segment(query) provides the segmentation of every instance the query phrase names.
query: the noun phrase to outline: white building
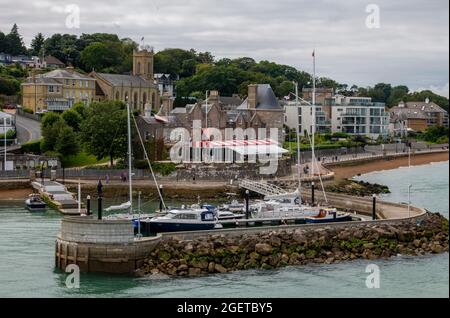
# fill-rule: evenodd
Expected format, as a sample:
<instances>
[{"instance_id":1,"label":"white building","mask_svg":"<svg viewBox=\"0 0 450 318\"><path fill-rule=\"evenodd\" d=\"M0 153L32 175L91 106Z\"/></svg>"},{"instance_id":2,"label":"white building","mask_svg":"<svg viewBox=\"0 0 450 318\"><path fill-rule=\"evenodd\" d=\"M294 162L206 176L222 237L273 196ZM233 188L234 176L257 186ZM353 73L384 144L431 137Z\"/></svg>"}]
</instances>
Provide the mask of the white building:
<instances>
[{"instance_id":1,"label":"white building","mask_svg":"<svg viewBox=\"0 0 450 318\"><path fill-rule=\"evenodd\" d=\"M372 102L370 97L348 97L340 95L336 95L323 105L316 105L316 132L321 133L333 133L342 132L353 135L361 135L376 139L381 135L385 136L389 134L389 113L386 112L384 103L376 103ZM309 135L312 130L312 106L302 103L298 107L294 101L289 101L284 104L285 114L285 125L292 129L299 129L302 136L306 131Z\"/></svg>"},{"instance_id":2,"label":"white building","mask_svg":"<svg viewBox=\"0 0 450 318\"><path fill-rule=\"evenodd\" d=\"M341 132L353 135L358 135L367 136L374 139L378 138L380 136L387 136L389 133L389 114L385 109L385 104L373 102L370 97L349 97L337 95L333 104L331 114L332 132Z\"/></svg>"},{"instance_id":3,"label":"white building","mask_svg":"<svg viewBox=\"0 0 450 318\"><path fill-rule=\"evenodd\" d=\"M312 106L301 103L297 106L296 102L289 101L284 103L285 117L285 125L292 129L297 129L303 137L306 131L307 134L311 134L313 117L312 114ZM331 133L331 121L328 114L322 105L316 105L316 133Z\"/></svg>"},{"instance_id":4,"label":"white building","mask_svg":"<svg viewBox=\"0 0 450 318\"><path fill-rule=\"evenodd\" d=\"M15 116L4 112L0 112L0 134L4 134L6 130L7 133L10 130L15 130Z\"/></svg>"}]
</instances>

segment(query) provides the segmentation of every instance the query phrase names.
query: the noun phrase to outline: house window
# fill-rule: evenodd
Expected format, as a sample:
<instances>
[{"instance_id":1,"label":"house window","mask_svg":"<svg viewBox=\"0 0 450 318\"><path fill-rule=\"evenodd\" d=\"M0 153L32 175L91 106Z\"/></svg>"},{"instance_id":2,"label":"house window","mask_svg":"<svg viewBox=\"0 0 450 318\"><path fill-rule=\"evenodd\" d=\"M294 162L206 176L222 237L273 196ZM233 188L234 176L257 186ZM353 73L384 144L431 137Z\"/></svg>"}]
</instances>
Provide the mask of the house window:
<instances>
[{"instance_id":1,"label":"house window","mask_svg":"<svg viewBox=\"0 0 450 318\"><path fill-rule=\"evenodd\" d=\"M68 86L69 85L69 81L67 78L65 81L65 85Z\"/></svg>"},{"instance_id":2,"label":"house window","mask_svg":"<svg viewBox=\"0 0 450 318\"><path fill-rule=\"evenodd\" d=\"M54 91L54 86L50 85L49 87L48 85L48 92L53 93Z\"/></svg>"},{"instance_id":3,"label":"house window","mask_svg":"<svg viewBox=\"0 0 450 318\"><path fill-rule=\"evenodd\" d=\"M76 81L74 79L72 82L72 86L75 86L76 85Z\"/></svg>"},{"instance_id":4,"label":"house window","mask_svg":"<svg viewBox=\"0 0 450 318\"><path fill-rule=\"evenodd\" d=\"M85 81L85 87L88 88L89 86L89 81Z\"/></svg>"}]
</instances>

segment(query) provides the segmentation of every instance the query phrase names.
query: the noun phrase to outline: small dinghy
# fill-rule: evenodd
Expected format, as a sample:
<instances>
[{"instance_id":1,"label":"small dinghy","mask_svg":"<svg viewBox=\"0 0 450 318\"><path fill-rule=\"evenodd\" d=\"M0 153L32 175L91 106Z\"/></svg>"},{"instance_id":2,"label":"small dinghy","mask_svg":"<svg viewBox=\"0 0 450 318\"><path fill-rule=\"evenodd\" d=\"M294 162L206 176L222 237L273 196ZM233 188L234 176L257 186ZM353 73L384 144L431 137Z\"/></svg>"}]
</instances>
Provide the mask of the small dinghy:
<instances>
[{"instance_id":1,"label":"small dinghy","mask_svg":"<svg viewBox=\"0 0 450 318\"><path fill-rule=\"evenodd\" d=\"M28 199L25 200L25 203L28 210L33 211L41 211L45 210L46 206L46 203L41 199L39 194L30 194Z\"/></svg>"}]
</instances>

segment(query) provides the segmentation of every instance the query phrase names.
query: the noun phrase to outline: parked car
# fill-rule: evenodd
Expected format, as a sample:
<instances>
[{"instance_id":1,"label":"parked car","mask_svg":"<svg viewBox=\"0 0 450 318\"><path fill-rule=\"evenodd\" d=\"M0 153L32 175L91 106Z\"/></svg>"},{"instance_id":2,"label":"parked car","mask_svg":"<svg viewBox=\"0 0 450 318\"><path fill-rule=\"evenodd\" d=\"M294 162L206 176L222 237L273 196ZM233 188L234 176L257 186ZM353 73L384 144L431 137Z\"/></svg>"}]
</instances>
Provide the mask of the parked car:
<instances>
[{"instance_id":1,"label":"parked car","mask_svg":"<svg viewBox=\"0 0 450 318\"><path fill-rule=\"evenodd\" d=\"M16 108L14 104L9 103L5 103L3 107L5 109L14 109Z\"/></svg>"}]
</instances>

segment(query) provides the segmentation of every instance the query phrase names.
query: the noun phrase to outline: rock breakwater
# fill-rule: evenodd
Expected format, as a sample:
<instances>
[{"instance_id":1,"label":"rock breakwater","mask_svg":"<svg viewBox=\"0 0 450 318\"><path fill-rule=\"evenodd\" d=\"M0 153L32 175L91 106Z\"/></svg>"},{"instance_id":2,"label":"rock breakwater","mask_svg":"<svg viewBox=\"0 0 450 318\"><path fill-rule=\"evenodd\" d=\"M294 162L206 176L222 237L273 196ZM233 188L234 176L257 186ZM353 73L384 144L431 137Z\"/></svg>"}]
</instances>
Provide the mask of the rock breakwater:
<instances>
[{"instance_id":1,"label":"rock breakwater","mask_svg":"<svg viewBox=\"0 0 450 318\"><path fill-rule=\"evenodd\" d=\"M328 264L357 259L371 259L388 258L399 254L406 255L423 255L431 253L442 253L448 250L449 231L447 219L439 214L430 213L418 220L411 220L383 223L366 223L343 227L336 226L304 227L289 229L265 230L259 233L245 233L237 235L231 235L215 234L198 237L192 240L186 240L175 237L166 237L144 261L144 265L135 274L139 276L154 275L181 276L194 276L215 273L224 273L238 270L257 269L267 270L290 265L302 265L310 263L323 263Z\"/></svg>"}]
</instances>

